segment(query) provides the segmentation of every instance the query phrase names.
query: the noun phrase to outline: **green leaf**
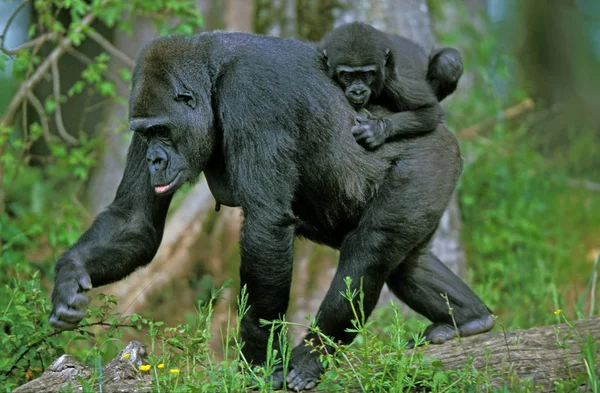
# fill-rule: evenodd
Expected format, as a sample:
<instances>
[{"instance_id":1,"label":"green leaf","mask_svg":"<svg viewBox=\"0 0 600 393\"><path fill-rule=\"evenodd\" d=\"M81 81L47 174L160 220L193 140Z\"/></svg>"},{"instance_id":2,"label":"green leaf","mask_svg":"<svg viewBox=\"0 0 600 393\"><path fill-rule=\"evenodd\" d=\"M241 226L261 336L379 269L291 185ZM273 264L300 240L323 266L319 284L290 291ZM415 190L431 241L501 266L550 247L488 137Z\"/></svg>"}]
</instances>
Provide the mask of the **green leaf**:
<instances>
[{"instance_id":1,"label":"green leaf","mask_svg":"<svg viewBox=\"0 0 600 393\"><path fill-rule=\"evenodd\" d=\"M440 368L444 366L444 363L442 361L436 360L431 363L431 364L433 367Z\"/></svg>"},{"instance_id":2,"label":"green leaf","mask_svg":"<svg viewBox=\"0 0 600 393\"><path fill-rule=\"evenodd\" d=\"M44 105L44 107L47 114L51 114L55 112L56 106L56 104L53 97L49 97L45 100Z\"/></svg>"},{"instance_id":3,"label":"green leaf","mask_svg":"<svg viewBox=\"0 0 600 393\"><path fill-rule=\"evenodd\" d=\"M0 53L0 71L5 71L6 69L6 63L9 58L6 54L2 53Z\"/></svg>"},{"instance_id":4,"label":"green leaf","mask_svg":"<svg viewBox=\"0 0 600 393\"><path fill-rule=\"evenodd\" d=\"M85 86L85 83L82 81L78 81L73 84L73 85L69 90L67 94L70 98L71 97L82 92Z\"/></svg>"}]
</instances>

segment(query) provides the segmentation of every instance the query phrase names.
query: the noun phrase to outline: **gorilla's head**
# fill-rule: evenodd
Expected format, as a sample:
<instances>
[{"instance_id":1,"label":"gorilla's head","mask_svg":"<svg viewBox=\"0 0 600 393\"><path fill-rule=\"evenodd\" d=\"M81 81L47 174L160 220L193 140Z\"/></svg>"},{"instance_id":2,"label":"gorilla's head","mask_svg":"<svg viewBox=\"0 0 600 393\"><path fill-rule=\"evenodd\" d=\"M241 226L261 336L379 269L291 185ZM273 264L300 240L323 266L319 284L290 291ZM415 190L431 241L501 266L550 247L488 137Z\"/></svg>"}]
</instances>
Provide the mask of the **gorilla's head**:
<instances>
[{"instance_id":1,"label":"gorilla's head","mask_svg":"<svg viewBox=\"0 0 600 393\"><path fill-rule=\"evenodd\" d=\"M130 129L138 136L144 139L148 146L146 156L152 185L156 194L160 195L173 193L186 182L195 181L211 157L215 144L212 109L210 103L210 79L206 68L198 64L196 51L190 39L183 37L166 37L152 42L142 51L137 60L133 75L133 82L130 101Z\"/></svg>"}]
</instances>

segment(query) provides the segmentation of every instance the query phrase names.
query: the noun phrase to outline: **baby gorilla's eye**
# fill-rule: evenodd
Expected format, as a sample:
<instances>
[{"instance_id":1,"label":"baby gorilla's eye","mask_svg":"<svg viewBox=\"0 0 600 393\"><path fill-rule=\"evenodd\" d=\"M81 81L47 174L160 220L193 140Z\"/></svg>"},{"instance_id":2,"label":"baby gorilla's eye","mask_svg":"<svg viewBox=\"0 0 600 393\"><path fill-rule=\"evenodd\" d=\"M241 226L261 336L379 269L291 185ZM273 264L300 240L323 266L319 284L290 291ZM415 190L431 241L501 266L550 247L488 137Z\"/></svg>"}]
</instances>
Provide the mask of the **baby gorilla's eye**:
<instances>
[{"instance_id":1,"label":"baby gorilla's eye","mask_svg":"<svg viewBox=\"0 0 600 393\"><path fill-rule=\"evenodd\" d=\"M376 74L375 75L375 71L366 71L364 77L365 81L368 83L372 82L375 78Z\"/></svg>"}]
</instances>

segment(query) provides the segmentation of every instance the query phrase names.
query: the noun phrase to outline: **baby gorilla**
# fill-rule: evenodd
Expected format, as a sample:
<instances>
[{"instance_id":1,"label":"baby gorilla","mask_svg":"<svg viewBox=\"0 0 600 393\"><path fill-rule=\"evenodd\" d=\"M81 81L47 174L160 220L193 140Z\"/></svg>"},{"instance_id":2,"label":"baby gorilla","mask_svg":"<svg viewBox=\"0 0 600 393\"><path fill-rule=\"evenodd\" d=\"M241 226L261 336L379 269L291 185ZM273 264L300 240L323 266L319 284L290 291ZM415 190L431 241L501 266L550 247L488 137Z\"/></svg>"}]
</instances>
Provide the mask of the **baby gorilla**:
<instances>
[{"instance_id":1,"label":"baby gorilla","mask_svg":"<svg viewBox=\"0 0 600 393\"><path fill-rule=\"evenodd\" d=\"M352 131L358 143L369 149L376 149L388 139L397 136L411 136L433 131L442 120L443 112L439 102L454 91L463 71L461 55L455 48L444 48L434 51L429 58L419 45L403 37L385 33L367 24L356 22L338 27L325 38L320 45L329 74L342 88L348 101L358 110L369 104L382 106L395 113L375 119L358 116Z\"/></svg>"}]
</instances>

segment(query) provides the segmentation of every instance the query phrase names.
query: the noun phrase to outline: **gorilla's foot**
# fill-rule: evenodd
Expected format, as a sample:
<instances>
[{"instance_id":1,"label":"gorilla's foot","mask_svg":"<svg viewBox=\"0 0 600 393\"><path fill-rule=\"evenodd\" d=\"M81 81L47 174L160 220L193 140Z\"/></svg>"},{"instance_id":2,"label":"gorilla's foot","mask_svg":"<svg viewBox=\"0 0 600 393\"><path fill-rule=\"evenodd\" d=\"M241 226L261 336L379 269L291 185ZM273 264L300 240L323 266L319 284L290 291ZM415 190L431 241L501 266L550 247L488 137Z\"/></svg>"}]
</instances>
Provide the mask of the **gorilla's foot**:
<instances>
[{"instance_id":1,"label":"gorilla's foot","mask_svg":"<svg viewBox=\"0 0 600 393\"><path fill-rule=\"evenodd\" d=\"M471 321L465 323L459 326L460 337L465 337L482 333L486 332L490 330L494 327L495 323L494 318L489 314L478 319Z\"/></svg>"},{"instance_id":2,"label":"gorilla's foot","mask_svg":"<svg viewBox=\"0 0 600 393\"><path fill-rule=\"evenodd\" d=\"M323 366L319 360L319 353L309 346L307 346L302 344L293 349L290 361L291 369L287 376L287 389L294 391L308 390L316 387L317 382L324 370Z\"/></svg>"},{"instance_id":3,"label":"gorilla's foot","mask_svg":"<svg viewBox=\"0 0 600 393\"><path fill-rule=\"evenodd\" d=\"M433 323L426 328L424 334L426 341L435 344L442 344L456 336L456 328L451 324L437 322L439 323ZM467 322L458 326L458 331L461 337L466 337L486 332L492 329L495 323L491 315L486 315L481 318ZM411 340L407 346L409 348L413 348L415 345L414 340Z\"/></svg>"},{"instance_id":4,"label":"gorilla's foot","mask_svg":"<svg viewBox=\"0 0 600 393\"><path fill-rule=\"evenodd\" d=\"M283 388L284 377L284 373L283 370L279 370L275 372L271 375L270 379L272 383L272 389L277 390L279 390Z\"/></svg>"}]
</instances>

